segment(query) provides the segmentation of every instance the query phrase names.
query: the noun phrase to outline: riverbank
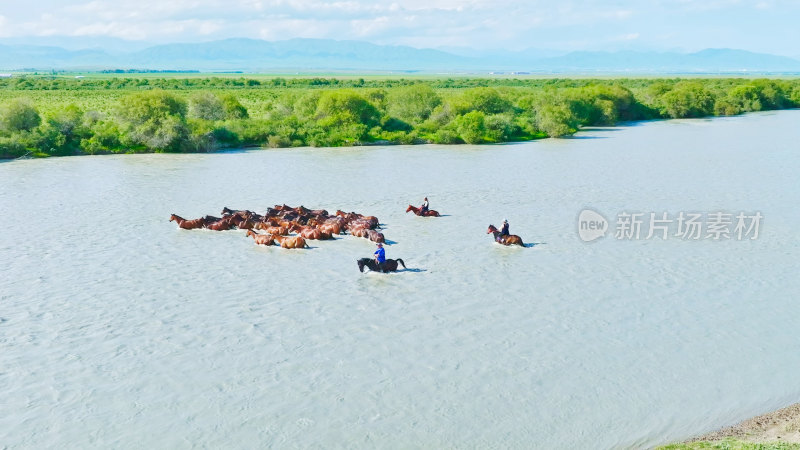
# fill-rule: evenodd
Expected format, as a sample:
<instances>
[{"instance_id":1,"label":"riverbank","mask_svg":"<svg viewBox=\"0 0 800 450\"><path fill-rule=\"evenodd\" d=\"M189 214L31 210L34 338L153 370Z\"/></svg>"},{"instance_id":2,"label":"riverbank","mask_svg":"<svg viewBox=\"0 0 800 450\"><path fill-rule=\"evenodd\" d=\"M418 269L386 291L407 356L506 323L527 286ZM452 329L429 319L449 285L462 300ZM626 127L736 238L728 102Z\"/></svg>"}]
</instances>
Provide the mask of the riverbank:
<instances>
[{"instance_id":1,"label":"riverbank","mask_svg":"<svg viewBox=\"0 0 800 450\"><path fill-rule=\"evenodd\" d=\"M659 448L664 450L709 448L744 449L800 449L800 402L790 406L765 414L748 419L737 424L695 437L680 444L673 444Z\"/></svg>"}]
</instances>

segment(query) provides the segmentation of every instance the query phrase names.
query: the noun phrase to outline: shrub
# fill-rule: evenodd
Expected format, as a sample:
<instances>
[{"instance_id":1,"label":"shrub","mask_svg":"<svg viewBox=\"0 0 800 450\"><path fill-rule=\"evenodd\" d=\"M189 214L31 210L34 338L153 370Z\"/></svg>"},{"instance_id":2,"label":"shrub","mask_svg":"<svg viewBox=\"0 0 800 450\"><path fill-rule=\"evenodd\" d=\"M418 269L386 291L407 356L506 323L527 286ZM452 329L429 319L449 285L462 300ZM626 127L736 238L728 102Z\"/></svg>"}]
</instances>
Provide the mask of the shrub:
<instances>
[{"instance_id":1,"label":"shrub","mask_svg":"<svg viewBox=\"0 0 800 450\"><path fill-rule=\"evenodd\" d=\"M486 132L485 119L485 114L480 111L473 111L458 117L454 121L454 126L459 137L465 142L469 144L475 144L483 142L485 139Z\"/></svg>"},{"instance_id":2,"label":"shrub","mask_svg":"<svg viewBox=\"0 0 800 450\"><path fill-rule=\"evenodd\" d=\"M223 120L227 117L225 107L219 97L210 92L202 92L194 95L190 98L188 111L189 117L211 121L216 121Z\"/></svg>"},{"instance_id":3,"label":"shrub","mask_svg":"<svg viewBox=\"0 0 800 450\"><path fill-rule=\"evenodd\" d=\"M668 116L674 118L684 118L703 117L713 114L715 98L703 85L697 82L681 82L676 85L674 89L664 94L661 98L661 105L663 113Z\"/></svg>"},{"instance_id":4,"label":"shrub","mask_svg":"<svg viewBox=\"0 0 800 450\"><path fill-rule=\"evenodd\" d=\"M18 131L29 131L37 127L41 124L41 118L37 110L29 100L25 99L13 99L0 111L0 128L13 132Z\"/></svg>"},{"instance_id":5,"label":"shrub","mask_svg":"<svg viewBox=\"0 0 800 450\"><path fill-rule=\"evenodd\" d=\"M389 114L402 120L413 123L418 123L424 121L430 116L434 109L442 103L442 100L430 86L426 84L416 84L414 85L395 89L390 92L387 99Z\"/></svg>"}]
</instances>

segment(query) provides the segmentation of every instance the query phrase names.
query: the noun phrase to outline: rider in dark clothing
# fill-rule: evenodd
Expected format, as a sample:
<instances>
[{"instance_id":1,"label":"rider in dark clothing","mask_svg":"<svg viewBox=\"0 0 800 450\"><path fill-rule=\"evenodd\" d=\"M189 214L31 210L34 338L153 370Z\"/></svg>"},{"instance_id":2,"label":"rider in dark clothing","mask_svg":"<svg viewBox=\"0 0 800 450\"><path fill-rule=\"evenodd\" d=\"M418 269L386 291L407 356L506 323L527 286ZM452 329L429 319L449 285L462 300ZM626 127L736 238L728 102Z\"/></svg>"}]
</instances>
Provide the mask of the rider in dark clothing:
<instances>
[{"instance_id":1,"label":"rider in dark clothing","mask_svg":"<svg viewBox=\"0 0 800 450\"><path fill-rule=\"evenodd\" d=\"M375 259L378 266L381 272L385 272L385 250L383 247L382 243L377 243L378 248L374 253Z\"/></svg>"},{"instance_id":2,"label":"rider in dark clothing","mask_svg":"<svg viewBox=\"0 0 800 450\"><path fill-rule=\"evenodd\" d=\"M429 209L429 203L427 197L426 198L425 196L424 201L420 208L420 215L424 215Z\"/></svg>"},{"instance_id":3,"label":"rider in dark clothing","mask_svg":"<svg viewBox=\"0 0 800 450\"><path fill-rule=\"evenodd\" d=\"M500 233L498 237L498 242L502 242L502 240L504 237L509 235L509 224L507 220L508 219L504 219L502 229L501 227Z\"/></svg>"}]
</instances>

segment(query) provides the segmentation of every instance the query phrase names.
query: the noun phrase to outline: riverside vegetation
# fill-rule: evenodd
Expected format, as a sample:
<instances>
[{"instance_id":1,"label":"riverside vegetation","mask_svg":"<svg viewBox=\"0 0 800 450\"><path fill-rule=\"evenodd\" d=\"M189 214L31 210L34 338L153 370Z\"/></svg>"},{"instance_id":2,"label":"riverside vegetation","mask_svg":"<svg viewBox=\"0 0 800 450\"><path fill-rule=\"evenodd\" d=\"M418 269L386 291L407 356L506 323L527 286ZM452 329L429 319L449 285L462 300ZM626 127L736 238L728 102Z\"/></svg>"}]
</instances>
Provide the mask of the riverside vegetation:
<instances>
[{"instance_id":1,"label":"riverside vegetation","mask_svg":"<svg viewBox=\"0 0 800 450\"><path fill-rule=\"evenodd\" d=\"M252 146L281 147L362 145L372 143L402 143L473 144L518 141L571 135L584 126L603 126L625 121L670 118L691 118L800 107L800 80L750 79L509 79L447 78L395 79L331 78L175 78L90 78L80 79L39 76L24 76L0 80L0 158L59 156L89 154L160 152L205 152L225 148Z\"/></svg>"}]
</instances>

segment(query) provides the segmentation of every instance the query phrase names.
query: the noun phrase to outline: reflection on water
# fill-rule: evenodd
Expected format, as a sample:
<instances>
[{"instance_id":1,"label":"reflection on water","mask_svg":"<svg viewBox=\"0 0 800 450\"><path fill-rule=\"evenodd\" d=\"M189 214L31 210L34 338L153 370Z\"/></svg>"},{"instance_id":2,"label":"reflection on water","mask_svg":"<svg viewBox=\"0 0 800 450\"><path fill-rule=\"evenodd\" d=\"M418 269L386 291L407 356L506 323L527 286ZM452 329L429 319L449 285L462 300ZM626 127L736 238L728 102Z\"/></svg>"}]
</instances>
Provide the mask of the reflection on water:
<instances>
[{"instance_id":1,"label":"reflection on water","mask_svg":"<svg viewBox=\"0 0 800 450\"><path fill-rule=\"evenodd\" d=\"M0 245L4 268L0 284L0 367L2 444L14 447L188 447L197 442L212 447L250 447L254 445L448 447L480 446L566 448L645 446L681 438L793 401L800 392L800 363L795 332L800 314L796 306L798 246L798 110L705 121L673 121L587 131L575 139L492 146L436 146L266 150L204 155L125 155L18 161L0 164L0 208L4 213ZM300 251L258 247L241 232L182 231L167 220L172 212L188 218L219 213L223 206L260 210L277 203L372 213L384 222L388 258L402 258L410 268L395 274L360 274L355 260L372 254L373 244L350 236ZM608 238L586 245L576 237L576 215L587 206L612 216L620 211L761 211L765 218L760 239L746 242L618 241ZM486 227L506 219L531 248L506 248L493 243ZM427 195L445 218L420 218L402 211Z\"/></svg>"}]
</instances>

